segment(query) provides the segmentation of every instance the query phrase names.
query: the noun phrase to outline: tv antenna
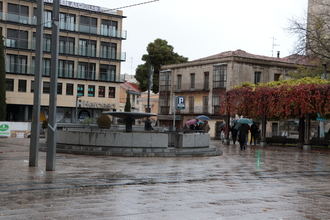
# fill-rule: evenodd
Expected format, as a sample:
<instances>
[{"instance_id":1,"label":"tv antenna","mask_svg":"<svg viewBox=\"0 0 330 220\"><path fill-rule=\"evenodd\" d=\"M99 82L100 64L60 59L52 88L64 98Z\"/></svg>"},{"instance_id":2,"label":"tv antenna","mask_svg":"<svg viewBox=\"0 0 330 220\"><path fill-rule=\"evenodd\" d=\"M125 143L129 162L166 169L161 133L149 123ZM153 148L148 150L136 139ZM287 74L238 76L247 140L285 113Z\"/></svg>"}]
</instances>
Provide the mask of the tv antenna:
<instances>
[{"instance_id":1,"label":"tv antenna","mask_svg":"<svg viewBox=\"0 0 330 220\"><path fill-rule=\"evenodd\" d=\"M273 35L272 40L272 57L274 57L274 51L275 47L279 46L279 44L276 44L276 39Z\"/></svg>"}]
</instances>

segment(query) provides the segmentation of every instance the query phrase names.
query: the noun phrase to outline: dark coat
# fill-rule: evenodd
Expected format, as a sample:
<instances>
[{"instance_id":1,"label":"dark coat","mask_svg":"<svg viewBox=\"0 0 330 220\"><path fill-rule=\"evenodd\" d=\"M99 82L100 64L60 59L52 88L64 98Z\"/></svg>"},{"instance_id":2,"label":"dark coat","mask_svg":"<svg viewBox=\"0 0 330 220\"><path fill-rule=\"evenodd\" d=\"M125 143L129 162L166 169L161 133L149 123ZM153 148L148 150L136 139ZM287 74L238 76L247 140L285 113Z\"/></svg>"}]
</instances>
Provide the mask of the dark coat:
<instances>
[{"instance_id":1,"label":"dark coat","mask_svg":"<svg viewBox=\"0 0 330 220\"><path fill-rule=\"evenodd\" d=\"M238 123L234 123L234 124L231 128L231 130L230 130L233 137L237 137L238 131L238 129L236 129L236 124Z\"/></svg>"},{"instance_id":2,"label":"dark coat","mask_svg":"<svg viewBox=\"0 0 330 220\"><path fill-rule=\"evenodd\" d=\"M242 141L242 143L246 141L246 138L250 129L250 126L247 124L243 124L239 127L238 132L239 132L238 135L239 140L240 144Z\"/></svg>"},{"instance_id":3,"label":"dark coat","mask_svg":"<svg viewBox=\"0 0 330 220\"><path fill-rule=\"evenodd\" d=\"M250 131L251 131L251 135L253 135L253 136L257 134L258 132L258 127L254 122L251 126Z\"/></svg>"}]
</instances>

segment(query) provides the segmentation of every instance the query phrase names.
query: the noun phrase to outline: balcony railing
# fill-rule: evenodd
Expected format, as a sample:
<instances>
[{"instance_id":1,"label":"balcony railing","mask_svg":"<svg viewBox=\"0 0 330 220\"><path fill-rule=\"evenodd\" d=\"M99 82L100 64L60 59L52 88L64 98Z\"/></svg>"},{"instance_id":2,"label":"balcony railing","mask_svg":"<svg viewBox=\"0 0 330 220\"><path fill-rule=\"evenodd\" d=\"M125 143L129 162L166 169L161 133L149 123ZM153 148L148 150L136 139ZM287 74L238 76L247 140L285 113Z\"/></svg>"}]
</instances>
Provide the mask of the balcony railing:
<instances>
[{"instance_id":1,"label":"balcony railing","mask_svg":"<svg viewBox=\"0 0 330 220\"><path fill-rule=\"evenodd\" d=\"M21 39L5 39L4 43L6 47L10 48L27 49L31 49L32 47L32 43L30 41Z\"/></svg>"},{"instance_id":2,"label":"balcony railing","mask_svg":"<svg viewBox=\"0 0 330 220\"><path fill-rule=\"evenodd\" d=\"M99 57L102 58L115 60L126 61L126 52L110 53L105 53L101 51L100 52Z\"/></svg>"},{"instance_id":3,"label":"balcony railing","mask_svg":"<svg viewBox=\"0 0 330 220\"><path fill-rule=\"evenodd\" d=\"M96 72L85 73L83 74L78 72L78 70L74 70L73 72L69 72L65 69L61 68L58 73L59 78L60 77L71 78L89 80L99 80L111 82L116 82L116 74L107 75L98 73L98 77L96 77ZM6 63L6 67L5 68L7 73L18 74L34 75L36 70L34 65L27 65L18 62L14 63ZM52 70L48 67L44 67L42 71L42 76L49 76L51 71Z\"/></svg>"},{"instance_id":4,"label":"balcony railing","mask_svg":"<svg viewBox=\"0 0 330 220\"><path fill-rule=\"evenodd\" d=\"M62 30L76 31L76 25L75 23L65 22L60 21L60 27L58 27Z\"/></svg>"},{"instance_id":5,"label":"balcony railing","mask_svg":"<svg viewBox=\"0 0 330 220\"><path fill-rule=\"evenodd\" d=\"M218 104L217 106L213 106L213 114L220 114L220 107Z\"/></svg>"},{"instance_id":6,"label":"balcony railing","mask_svg":"<svg viewBox=\"0 0 330 220\"><path fill-rule=\"evenodd\" d=\"M213 82L213 89L225 89L226 87L226 81L215 81L217 82Z\"/></svg>"},{"instance_id":7,"label":"balcony railing","mask_svg":"<svg viewBox=\"0 0 330 220\"><path fill-rule=\"evenodd\" d=\"M159 87L159 91L171 91L171 85L160 85Z\"/></svg>"},{"instance_id":8,"label":"balcony railing","mask_svg":"<svg viewBox=\"0 0 330 220\"><path fill-rule=\"evenodd\" d=\"M100 50L99 54L97 54L95 49L87 48L89 49L76 47L72 48L68 47L61 48L60 46L59 51L60 54L70 55L74 55L99 58L114 60L119 61L125 61L126 59L126 52L108 53L102 53ZM5 47L9 48L24 49L35 50L36 48L36 44L35 40L31 41L20 39L10 39L6 38L4 42ZM48 41L44 41L44 45L43 48L44 52L50 52L51 50L51 45L46 42Z\"/></svg>"},{"instance_id":9,"label":"balcony railing","mask_svg":"<svg viewBox=\"0 0 330 220\"><path fill-rule=\"evenodd\" d=\"M184 110L180 110L180 114L208 114L212 113L207 111L208 110L208 106L195 106L192 108L189 107L189 104L186 104L186 106Z\"/></svg>"},{"instance_id":10,"label":"balcony railing","mask_svg":"<svg viewBox=\"0 0 330 220\"><path fill-rule=\"evenodd\" d=\"M114 82L115 80L115 74L101 74L100 72L99 76L99 80L111 82Z\"/></svg>"},{"instance_id":11,"label":"balcony railing","mask_svg":"<svg viewBox=\"0 0 330 220\"><path fill-rule=\"evenodd\" d=\"M191 83L181 83L181 85L179 85L177 84L175 88L175 92L185 92L190 91L188 92L195 91L209 91L209 85L202 82L198 83L195 83L193 87L193 89Z\"/></svg>"},{"instance_id":12,"label":"balcony railing","mask_svg":"<svg viewBox=\"0 0 330 220\"><path fill-rule=\"evenodd\" d=\"M68 23L64 22L63 24L61 21L60 26L60 30L66 30L78 32L79 31L85 33L93 34L110 37L125 39L127 38L127 31L125 30L113 29L106 29L98 27L79 24L73 23ZM24 24L32 25L36 25L37 20L36 16L23 16L18 14L12 13L6 13L0 12L0 20L10 21L19 23ZM43 23L45 27L51 27L50 21L44 21Z\"/></svg>"},{"instance_id":13,"label":"balcony railing","mask_svg":"<svg viewBox=\"0 0 330 220\"><path fill-rule=\"evenodd\" d=\"M101 27L100 29L100 33L99 34L103 36L106 36L119 38L126 39L127 35L127 31L122 31L110 28L105 28Z\"/></svg>"},{"instance_id":14,"label":"balcony railing","mask_svg":"<svg viewBox=\"0 0 330 220\"><path fill-rule=\"evenodd\" d=\"M98 32L98 31L97 27L85 25L81 25L80 23L79 27L79 31L81 32L88 33L97 34Z\"/></svg>"},{"instance_id":15,"label":"balcony railing","mask_svg":"<svg viewBox=\"0 0 330 220\"><path fill-rule=\"evenodd\" d=\"M165 115L169 114L170 107L168 106L160 106L160 113L161 115Z\"/></svg>"},{"instance_id":16,"label":"balcony railing","mask_svg":"<svg viewBox=\"0 0 330 220\"><path fill-rule=\"evenodd\" d=\"M30 25L34 24L34 19L32 17L24 16L18 14L10 13L3 13L2 19L3 18L5 20L19 23L26 24L30 24Z\"/></svg>"}]
</instances>

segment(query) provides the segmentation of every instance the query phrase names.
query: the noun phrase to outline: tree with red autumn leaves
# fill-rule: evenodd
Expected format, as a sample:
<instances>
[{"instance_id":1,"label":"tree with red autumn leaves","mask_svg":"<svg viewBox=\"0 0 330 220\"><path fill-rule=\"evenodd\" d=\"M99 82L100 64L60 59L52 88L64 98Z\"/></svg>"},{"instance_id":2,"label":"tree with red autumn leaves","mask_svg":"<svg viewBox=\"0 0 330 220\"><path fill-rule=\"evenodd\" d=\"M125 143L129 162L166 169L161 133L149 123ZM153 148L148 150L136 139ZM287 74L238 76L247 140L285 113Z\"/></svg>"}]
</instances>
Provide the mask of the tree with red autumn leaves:
<instances>
[{"instance_id":1,"label":"tree with red autumn leaves","mask_svg":"<svg viewBox=\"0 0 330 220\"><path fill-rule=\"evenodd\" d=\"M302 120L306 115L317 114L317 113L325 116L330 114L330 81L314 78L304 78L297 80L287 80L256 85L254 84L246 84L240 87L235 88L226 92L226 97L223 101L221 110L223 114L230 115L234 115L236 114L251 118L260 119L265 123L265 119L275 118L279 119L298 118ZM303 140L303 130L300 128L300 140ZM264 132L263 137L265 136L265 130Z\"/></svg>"}]
</instances>

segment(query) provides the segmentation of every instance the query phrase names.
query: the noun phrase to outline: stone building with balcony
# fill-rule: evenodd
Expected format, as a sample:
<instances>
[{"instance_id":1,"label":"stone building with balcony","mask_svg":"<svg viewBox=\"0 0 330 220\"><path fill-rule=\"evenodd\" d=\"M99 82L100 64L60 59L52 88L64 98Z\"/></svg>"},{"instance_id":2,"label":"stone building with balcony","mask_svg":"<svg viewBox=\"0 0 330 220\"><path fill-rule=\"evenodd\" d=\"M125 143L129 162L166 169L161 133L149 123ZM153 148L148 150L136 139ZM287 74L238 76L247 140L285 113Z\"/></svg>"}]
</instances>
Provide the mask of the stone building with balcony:
<instances>
[{"instance_id":1,"label":"stone building with balcony","mask_svg":"<svg viewBox=\"0 0 330 220\"><path fill-rule=\"evenodd\" d=\"M122 11L111 10L96 6L68 1L61 1L60 11L59 36L59 47L57 104L58 120L62 122L71 122L75 120L76 106L78 107L78 117L81 121L86 117L96 117L104 110L114 110L119 108L119 93L121 62L126 60L125 55L122 51L122 40L126 40L126 32L122 30L122 22L124 17ZM0 0L0 32L5 39L6 69L6 84L7 120L14 121L31 121L34 88L36 33L36 10L37 4L35 0ZM51 42L51 32L52 0L45 0L44 12L43 59L41 110L46 115L48 108L50 84Z\"/></svg>"},{"instance_id":2,"label":"stone building with balcony","mask_svg":"<svg viewBox=\"0 0 330 220\"><path fill-rule=\"evenodd\" d=\"M175 104L174 97L181 96L185 98L185 109L181 110L176 110L176 128L182 128L186 121L199 115L207 115L212 119L209 123L211 128L210 133L211 137L215 137L217 133L216 125L220 125L224 118L220 113L220 104L223 100L226 91L245 82L256 83L275 81L288 77L288 72L293 71L301 64L305 64L305 58L299 55L295 55L283 58L277 57L270 57L251 54L240 49L235 51L229 51L185 63L163 66L160 74L159 89L159 113L158 118L160 126L168 127L172 126L174 117L173 112Z\"/></svg>"}]
</instances>

